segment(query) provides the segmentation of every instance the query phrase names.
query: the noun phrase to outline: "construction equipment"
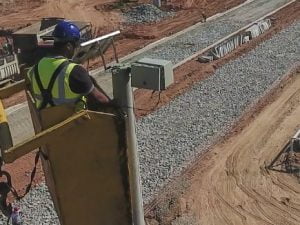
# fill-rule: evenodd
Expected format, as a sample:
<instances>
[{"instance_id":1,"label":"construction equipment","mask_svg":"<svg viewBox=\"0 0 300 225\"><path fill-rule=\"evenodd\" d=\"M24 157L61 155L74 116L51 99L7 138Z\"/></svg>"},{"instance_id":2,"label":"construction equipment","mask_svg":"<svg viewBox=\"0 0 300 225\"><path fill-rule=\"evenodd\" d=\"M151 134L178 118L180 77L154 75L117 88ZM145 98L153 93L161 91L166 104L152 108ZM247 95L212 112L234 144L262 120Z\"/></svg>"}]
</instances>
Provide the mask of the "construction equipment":
<instances>
[{"instance_id":1,"label":"construction equipment","mask_svg":"<svg viewBox=\"0 0 300 225\"><path fill-rule=\"evenodd\" d=\"M157 90L163 90L173 82L173 71L171 62L163 60L143 59L131 65L116 64L112 67L113 91L114 99L119 103L120 108L106 109L106 112L86 110L74 114L74 105L61 105L37 111L35 107L35 103L29 91L26 92L29 106L36 135L22 143L12 147L8 142L5 148L1 148L2 158L5 163L12 163L17 159L34 150L40 148L37 157L41 156L47 184L49 190L62 225L94 225L98 224L121 225L144 225L143 204L141 190L135 126L134 106L133 102L132 85L137 88L145 88ZM78 52L83 51L85 55L93 55L100 51L104 52L113 36L120 32L112 34L82 43L81 48ZM0 90L0 98L9 96L24 87L24 83L20 82ZM96 42L98 50L91 53L87 49L93 50ZM4 204L3 209L10 207ZM80 54L76 56L82 59Z\"/></svg>"},{"instance_id":2,"label":"construction equipment","mask_svg":"<svg viewBox=\"0 0 300 225\"><path fill-rule=\"evenodd\" d=\"M65 19L63 18L45 18L41 20L41 21L12 33L11 38L12 38L13 48L16 53L18 53L18 59L20 65L24 64L28 67L33 65L38 62L40 58L41 58L50 51L53 46L54 40L52 34L57 23ZM81 36L81 43L92 39L92 26L90 23L78 21L70 21L78 26L80 30Z\"/></svg>"},{"instance_id":3,"label":"construction equipment","mask_svg":"<svg viewBox=\"0 0 300 225\"><path fill-rule=\"evenodd\" d=\"M52 18L43 18L41 21L19 30L15 32L0 32L0 38L2 36L0 43L4 47L0 47L0 87L10 82L14 82L25 78L21 71L26 71L26 68L33 66L35 64L50 51L53 46L54 41L52 35L52 33L56 24L65 18L50 17ZM120 31L118 31L93 39L93 29L91 24L86 22L69 20L80 28L81 37L80 42L85 44L80 47L72 60L78 63L82 63L87 61L92 58L100 56L103 62L104 67L106 68L105 58L103 56L109 47L112 46L115 54L115 59L118 63L118 57L116 53L116 49L114 43L114 37L120 33Z\"/></svg>"},{"instance_id":4,"label":"construction equipment","mask_svg":"<svg viewBox=\"0 0 300 225\"><path fill-rule=\"evenodd\" d=\"M300 183L300 130L298 130L295 134L290 140L284 147L282 150L275 158L270 164L267 168L274 171L288 173L292 174L297 177Z\"/></svg>"},{"instance_id":5,"label":"construction equipment","mask_svg":"<svg viewBox=\"0 0 300 225\"><path fill-rule=\"evenodd\" d=\"M0 87L3 86L12 80L17 80L18 78L17 76L20 74L19 65L18 61L17 56L13 51L13 49L12 45L7 37L0 39L1 48L0 46Z\"/></svg>"}]
</instances>

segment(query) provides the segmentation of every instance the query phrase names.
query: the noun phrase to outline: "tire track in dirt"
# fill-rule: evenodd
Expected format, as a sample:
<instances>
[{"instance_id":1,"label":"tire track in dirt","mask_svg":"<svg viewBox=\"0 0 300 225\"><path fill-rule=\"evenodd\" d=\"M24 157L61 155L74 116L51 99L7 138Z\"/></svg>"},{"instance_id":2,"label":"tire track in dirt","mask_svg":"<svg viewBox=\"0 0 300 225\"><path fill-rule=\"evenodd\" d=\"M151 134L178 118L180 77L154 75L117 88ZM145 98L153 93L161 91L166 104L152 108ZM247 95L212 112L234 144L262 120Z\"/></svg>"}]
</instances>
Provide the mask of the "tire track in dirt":
<instances>
[{"instance_id":1,"label":"tire track in dirt","mask_svg":"<svg viewBox=\"0 0 300 225\"><path fill-rule=\"evenodd\" d=\"M240 167L239 162L243 162L242 158L245 158L245 153L240 151L232 153L226 162L226 167L230 172L230 174L234 177L235 181L237 187L250 198L258 202L257 206L259 206L258 210L259 210L264 217L271 222L274 215L270 215L266 212L270 212L277 211L275 215L285 215L284 218L293 217L293 214L289 213L288 209L282 209L281 204L277 202L273 199L269 199L265 197L251 188L253 185L251 180L245 180L242 174L238 169ZM261 137L261 141L256 145L261 146L272 136L272 131L276 129L276 125L281 124L285 117L292 113L296 107L289 108L285 107L287 108L282 110L286 112L286 115L281 115L274 123L266 133ZM294 107L294 103L300 103L295 98L299 93L299 91L286 100L284 104L286 104L291 101ZM267 211L263 210L263 206L264 207L270 206L271 205L273 209ZM252 143L247 143L246 147ZM244 224L246 223L243 221L241 222ZM296 102L293 101L296 100ZM222 190L219 191L222 192ZM251 169L250 165L249 166ZM220 193L219 194L220 197Z\"/></svg>"},{"instance_id":2,"label":"tire track in dirt","mask_svg":"<svg viewBox=\"0 0 300 225\"><path fill-rule=\"evenodd\" d=\"M276 188L269 185L270 180L274 184L280 179L283 184L287 184L287 179L282 179L277 173L269 172L270 176L265 176L268 174L262 166L265 160L271 160L274 155L269 151L269 156L265 152L270 144L270 140L274 140L275 143L271 143L271 150L275 147L281 146L294 133L292 132L285 133L284 137L278 137L277 131L285 128L286 124L290 124L294 122L289 120L300 114L300 89L281 101L278 108L273 108L272 113L269 109L269 118L263 118L270 122L271 126L266 126L266 122L262 122L253 126L246 132L252 135L248 138L243 137L242 146L239 140L231 146L230 154L223 155L224 159L208 175L208 179L204 180L206 188L213 187L214 191L213 194L208 193L211 200L209 202L209 208L216 212L219 216L212 221L207 217L207 224L250 224L266 224L297 224L300 220L298 204L293 205L294 207L289 206L289 203L284 204L275 197L266 192L274 190L277 193L283 193L288 192L290 196L297 197L292 194L295 190L299 197L299 192L295 183L287 185L276 185ZM242 216L236 219L237 211L239 215L247 215L247 220ZM237 207L236 202L242 202L242 207ZM278 139L284 141L280 146ZM252 134L259 129L259 134ZM220 207L220 202L223 202L222 207ZM202 206L200 211L203 216ZM298 78L296 83L300 83Z\"/></svg>"},{"instance_id":3,"label":"tire track in dirt","mask_svg":"<svg viewBox=\"0 0 300 225\"><path fill-rule=\"evenodd\" d=\"M295 67L283 80L274 87L272 94L263 100L270 103L258 114L254 114L245 121L246 125L237 125L244 127L225 141L218 144L208 152L183 176L174 181L165 192L164 202L159 207L165 208L161 206L170 199L174 202L177 197L178 210L173 212L173 220L170 212L166 213L167 217L161 214L153 214L162 225L168 225L179 217L189 215L196 219L198 224L229 225L274 225L300 225L300 185L296 177L291 174L268 170L268 166L284 148L289 140L300 127L300 82L300 69ZM185 186L184 190L178 188L178 184ZM260 111L260 105L254 106Z\"/></svg>"}]
</instances>

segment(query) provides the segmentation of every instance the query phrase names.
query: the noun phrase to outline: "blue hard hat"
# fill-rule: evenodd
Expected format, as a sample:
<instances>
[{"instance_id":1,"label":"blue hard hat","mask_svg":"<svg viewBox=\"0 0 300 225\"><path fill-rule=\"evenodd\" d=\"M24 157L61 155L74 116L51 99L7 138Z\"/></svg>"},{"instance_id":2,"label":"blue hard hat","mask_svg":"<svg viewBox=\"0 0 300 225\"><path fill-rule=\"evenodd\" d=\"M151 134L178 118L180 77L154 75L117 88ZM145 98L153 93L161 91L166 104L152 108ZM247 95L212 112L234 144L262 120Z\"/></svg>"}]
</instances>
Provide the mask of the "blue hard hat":
<instances>
[{"instance_id":1,"label":"blue hard hat","mask_svg":"<svg viewBox=\"0 0 300 225\"><path fill-rule=\"evenodd\" d=\"M65 42L72 41L76 42L80 40L80 29L74 24L70 22L66 21L60 21L55 27L53 33L54 41L57 42Z\"/></svg>"}]
</instances>

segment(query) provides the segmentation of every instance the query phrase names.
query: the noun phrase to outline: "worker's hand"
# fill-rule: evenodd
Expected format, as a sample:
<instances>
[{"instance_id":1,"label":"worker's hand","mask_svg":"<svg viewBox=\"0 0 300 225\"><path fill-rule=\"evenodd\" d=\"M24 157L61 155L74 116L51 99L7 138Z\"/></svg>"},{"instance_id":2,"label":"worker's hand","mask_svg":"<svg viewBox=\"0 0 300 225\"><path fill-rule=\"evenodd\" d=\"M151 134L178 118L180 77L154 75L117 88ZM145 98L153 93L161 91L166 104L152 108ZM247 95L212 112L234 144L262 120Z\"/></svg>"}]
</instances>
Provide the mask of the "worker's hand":
<instances>
[{"instance_id":1,"label":"worker's hand","mask_svg":"<svg viewBox=\"0 0 300 225\"><path fill-rule=\"evenodd\" d=\"M116 99L112 99L114 100L111 100L107 103L104 105L115 108L117 109L121 107L120 106L117 102Z\"/></svg>"},{"instance_id":2,"label":"worker's hand","mask_svg":"<svg viewBox=\"0 0 300 225\"><path fill-rule=\"evenodd\" d=\"M94 87L92 91L89 93L88 97L92 97L95 101L96 102L100 103L101 104L108 104L110 101L110 99L102 92L96 88Z\"/></svg>"}]
</instances>

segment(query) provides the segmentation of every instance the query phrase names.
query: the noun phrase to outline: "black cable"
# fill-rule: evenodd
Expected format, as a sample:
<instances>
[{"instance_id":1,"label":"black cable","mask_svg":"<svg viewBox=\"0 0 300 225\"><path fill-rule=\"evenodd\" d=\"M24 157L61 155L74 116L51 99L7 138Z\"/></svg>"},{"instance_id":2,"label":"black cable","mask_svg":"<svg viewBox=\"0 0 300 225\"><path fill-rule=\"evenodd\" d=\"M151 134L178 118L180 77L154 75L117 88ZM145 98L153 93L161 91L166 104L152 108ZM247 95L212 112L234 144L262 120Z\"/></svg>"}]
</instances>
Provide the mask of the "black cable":
<instances>
[{"instance_id":1,"label":"black cable","mask_svg":"<svg viewBox=\"0 0 300 225\"><path fill-rule=\"evenodd\" d=\"M159 91L158 100L154 107L153 107L150 109L146 109L138 108L134 106L133 107L125 106L121 106L121 108L125 108L130 109L143 111L150 112L152 112L154 109L155 108L158 106L161 101L161 95L162 91ZM155 91L153 91L151 97L151 99L153 95Z\"/></svg>"},{"instance_id":2,"label":"black cable","mask_svg":"<svg viewBox=\"0 0 300 225\"><path fill-rule=\"evenodd\" d=\"M151 94L151 99L156 91L154 89Z\"/></svg>"},{"instance_id":3,"label":"black cable","mask_svg":"<svg viewBox=\"0 0 300 225\"><path fill-rule=\"evenodd\" d=\"M159 104L161 100L161 95L162 91L159 91L158 100L155 106L153 107L157 107Z\"/></svg>"},{"instance_id":4,"label":"black cable","mask_svg":"<svg viewBox=\"0 0 300 225\"><path fill-rule=\"evenodd\" d=\"M48 158L40 149L36 154L34 162L34 167L32 171L30 176L30 180L29 184L27 184L24 194L20 195L18 193L14 187L10 184L10 188L13 195L16 199L18 201L25 197L29 192L30 191L36 174L37 166L38 163L41 156L46 160L48 160Z\"/></svg>"}]
</instances>

